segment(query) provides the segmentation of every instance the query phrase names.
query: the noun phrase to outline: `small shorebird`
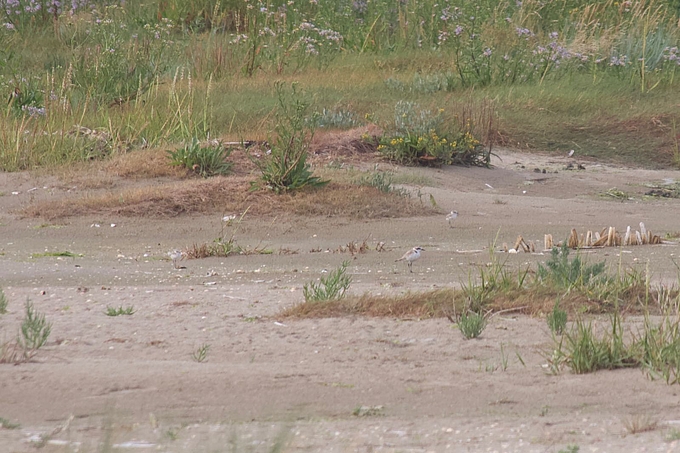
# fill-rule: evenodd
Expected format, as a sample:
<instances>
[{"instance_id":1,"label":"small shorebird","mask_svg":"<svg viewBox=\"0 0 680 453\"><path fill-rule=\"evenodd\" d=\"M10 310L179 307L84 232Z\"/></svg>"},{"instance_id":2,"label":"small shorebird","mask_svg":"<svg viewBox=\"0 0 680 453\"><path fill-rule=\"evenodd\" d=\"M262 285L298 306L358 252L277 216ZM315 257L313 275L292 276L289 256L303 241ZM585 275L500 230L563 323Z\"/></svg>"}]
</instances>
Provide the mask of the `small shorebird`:
<instances>
[{"instance_id":1,"label":"small shorebird","mask_svg":"<svg viewBox=\"0 0 680 453\"><path fill-rule=\"evenodd\" d=\"M173 263L174 268L176 269L180 269L181 267L178 263L185 258L186 254L180 250L174 250L168 252L168 255L171 259Z\"/></svg>"},{"instance_id":2,"label":"small shorebird","mask_svg":"<svg viewBox=\"0 0 680 453\"><path fill-rule=\"evenodd\" d=\"M402 261L406 261L408 265L410 271L412 274L412 266L413 262L420 258L421 254L424 249L420 247L414 247L403 255L400 259L395 260L395 262Z\"/></svg>"},{"instance_id":3,"label":"small shorebird","mask_svg":"<svg viewBox=\"0 0 680 453\"><path fill-rule=\"evenodd\" d=\"M450 227L453 228L453 221L458 217L458 213L456 210L452 210L446 217L446 219L449 224Z\"/></svg>"}]
</instances>

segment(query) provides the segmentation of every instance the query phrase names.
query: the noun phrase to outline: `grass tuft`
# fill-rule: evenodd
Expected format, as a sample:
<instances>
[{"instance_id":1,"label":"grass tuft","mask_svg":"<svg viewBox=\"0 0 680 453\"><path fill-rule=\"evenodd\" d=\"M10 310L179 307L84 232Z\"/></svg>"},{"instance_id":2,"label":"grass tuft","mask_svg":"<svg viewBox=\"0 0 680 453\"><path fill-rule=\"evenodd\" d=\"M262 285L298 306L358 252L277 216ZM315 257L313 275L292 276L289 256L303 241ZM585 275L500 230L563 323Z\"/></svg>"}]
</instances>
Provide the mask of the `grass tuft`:
<instances>
[{"instance_id":1,"label":"grass tuft","mask_svg":"<svg viewBox=\"0 0 680 453\"><path fill-rule=\"evenodd\" d=\"M130 306L124 307L122 305L118 307L113 307L107 306L105 314L112 317L124 315L133 315L135 312L134 306Z\"/></svg>"},{"instance_id":2,"label":"grass tuft","mask_svg":"<svg viewBox=\"0 0 680 453\"><path fill-rule=\"evenodd\" d=\"M25 305L25 316L21 325L21 336L18 340L19 345L30 355L31 355L45 344L51 332L51 323L47 322L44 315L36 311L31 303L28 299Z\"/></svg>"},{"instance_id":3,"label":"grass tuft","mask_svg":"<svg viewBox=\"0 0 680 453\"><path fill-rule=\"evenodd\" d=\"M197 362L201 363L207 360L208 353L210 349L211 345L206 343L202 345L198 348L192 353L192 359Z\"/></svg>"},{"instance_id":4,"label":"grass tuft","mask_svg":"<svg viewBox=\"0 0 680 453\"><path fill-rule=\"evenodd\" d=\"M487 321L483 314L472 312L466 312L461 314L457 321L457 326L465 339L469 339L478 338L486 327Z\"/></svg>"},{"instance_id":5,"label":"grass tuft","mask_svg":"<svg viewBox=\"0 0 680 453\"><path fill-rule=\"evenodd\" d=\"M0 428L5 429L18 429L22 426L18 423L12 422L6 418L0 417Z\"/></svg>"},{"instance_id":6,"label":"grass tuft","mask_svg":"<svg viewBox=\"0 0 680 453\"><path fill-rule=\"evenodd\" d=\"M343 298L349 289L352 280L351 276L346 274L347 269L349 265L349 261L343 261L340 267L333 271L326 277L322 277L319 283L311 282L304 285L303 291L305 302L319 302L324 301L339 300Z\"/></svg>"},{"instance_id":7,"label":"grass tuft","mask_svg":"<svg viewBox=\"0 0 680 453\"><path fill-rule=\"evenodd\" d=\"M566 311L562 310L559 306L559 301L556 301L552 311L547 315L547 323L549 328L553 334L557 335L561 335L566 327L567 321L568 316Z\"/></svg>"},{"instance_id":8,"label":"grass tuft","mask_svg":"<svg viewBox=\"0 0 680 453\"><path fill-rule=\"evenodd\" d=\"M226 175L231 171L233 164L227 160L231 153L231 149L223 147L220 143L202 146L199 140L194 137L190 143L174 151L167 151L172 166L180 166L205 178L217 175Z\"/></svg>"},{"instance_id":9,"label":"grass tuft","mask_svg":"<svg viewBox=\"0 0 680 453\"><path fill-rule=\"evenodd\" d=\"M4 292L0 286L0 315L8 313L7 312L8 301Z\"/></svg>"},{"instance_id":10,"label":"grass tuft","mask_svg":"<svg viewBox=\"0 0 680 453\"><path fill-rule=\"evenodd\" d=\"M359 315L379 317L413 318L422 319L445 316L446 311L450 308L455 291L451 289L441 289L420 293L411 293L395 296L378 296L367 294L360 296L348 296L339 300L331 300L322 304L311 302L304 302L284 310L279 314L283 317L308 318L337 317L351 315Z\"/></svg>"},{"instance_id":11,"label":"grass tuft","mask_svg":"<svg viewBox=\"0 0 680 453\"><path fill-rule=\"evenodd\" d=\"M639 415L627 417L622 420L622 423L628 434L632 435L656 430L658 427L658 422L650 416L645 414L646 415Z\"/></svg>"},{"instance_id":12,"label":"grass tuft","mask_svg":"<svg viewBox=\"0 0 680 453\"><path fill-rule=\"evenodd\" d=\"M45 316L35 310L32 303L27 299L25 306L25 314L20 327L20 331L14 342L5 342L0 344L0 363L20 363L32 359L40 348L45 345L51 332L52 324L46 321Z\"/></svg>"},{"instance_id":13,"label":"grass tuft","mask_svg":"<svg viewBox=\"0 0 680 453\"><path fill-rule=\"evenodd\" d=\"M84 255L80 254L76 254L69 251L64 251L62 252L51 252L37 253L31 254L31 258L52 257L68 257L72 258L81 257Z\"/></svg>"}]
</instances>

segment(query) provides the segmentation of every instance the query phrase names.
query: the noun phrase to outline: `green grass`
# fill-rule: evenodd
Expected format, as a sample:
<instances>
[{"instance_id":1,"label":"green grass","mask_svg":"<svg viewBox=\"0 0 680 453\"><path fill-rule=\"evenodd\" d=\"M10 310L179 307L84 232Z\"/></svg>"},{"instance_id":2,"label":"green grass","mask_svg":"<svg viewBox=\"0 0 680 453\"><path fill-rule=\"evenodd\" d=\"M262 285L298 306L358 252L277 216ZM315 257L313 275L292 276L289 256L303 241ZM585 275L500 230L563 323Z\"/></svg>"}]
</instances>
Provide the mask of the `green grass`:
<instances>
[{"instance_id":1,"label":"green grass","mask_svg":"<svg viewBox=\"0 0 680 453\"><path fill-rule=\"evenodd\" d=\"M545 84L538 89L529 86L515 87L511 90L500 87L492 90L498 100L499 126L502 134L508 137L507 144L512 147L542 150L562 154L574 149L577 157L592 157L620 163L652 166L671 162L672 136L669 126L680 120L677 110L664 91L641 93L615 79L606 78L600 81L593 81L586 76L576 76Z\"/></svg>"},{"instance_id":2,"label":"green grass","mask_svg":"<svg viewBox=\"0 0 680 453\"><path fill-rule=\"evenodd\" d=\"M18 423L12 422L8 419L1 417L0 418L0 428L5 429L17 429L21 427L22 426Z\"/></svg>"},{"instance_id":3,"label":"green grass","mask_svg":"<svg viewBox=\"0 0 680 453\"><path fill-rule=\"evenodd\" d=\"M461 315L457 321L457 325L461 333L465 339L471 339L479 337L487 325L487 320L483 314L471 312L466 312Z\"/></svg>"},{"instance_id":4,"label":"green grass","mask_svg":"<svg viewBox=\"0 0 680 453\"><path fill-rule=\"evenodd\" d=\"M211 345L206 343L197 348L193 353L192 351L192 359L197 362L201 363L207 360L208 353L210 349Z\"/></svg>"},{"instance_id":5,"label":"green grass","mask_svg":"<svg viewBox=\"0 0 680 453\"><path fill-rule=\"evenodd\" d=\"M18 342L25 351L33 352L44 346L51 332L51 323L47 322L44 315L36 311L31 302L27 300L25 304L25 316L21 325L21 335Z\"/></svg>"},{"instance_id":6,"label":"green grass","mask_svg":"<svg viewBox=\"0 0 680 453\"><path fill-rule=\"evenodd\" d=\"M341 266L329 273L327 277L322 277L319 282L310 282L305 284L303 288L303 294L306 302L317 302L339 300L343 298L350 287L351 283L351 276L346 274L347 269L349 265L349 261L344 261Z\"/></svg>"},{"instance_id":7,"label":"green grass","mask_svg":"<svg viewBox=\"0 0 680 453\"><path fill-rule=\"evenodd\" d=\"M5 294L4 295L4 291L0 287L0 315L5 314L7 313L7 309L8 301Z\"/></svg>"},{"instance_id":8,"label":"green grass","mask_svg":"<svg viewBox=\"0 0 680 453\"><path fill-rule=\"evenodd\" d=\"M76 254L72 252L68 251L64 251L60 252L53 252L35 253L31 254L31 258L54 257L67 257L72 258L81 257L85 256L81 254Z\"/></svg>"},{"instance_id":9,"label":"green grass","mask_svg":"<svg viewBox=\"0 0 680 453\"><path fill-rule=\"evenodd\" d=\"M124 315L128 315L129 316L134 314L135 312L134 306L130 306L124 307L122 305L118 307L113 307L107 306L106 309L105 314L112 317Z\"/></svg>"},{"instance_id":10,"label":"green grass","mask_svg":"<svg viewBox=\"0 0 680 453\"><path fill-rule=\"evenodd\" d=\"M395 124L395 107L417 102L419 111L441 112L442 137L468 132L487 146L493 141L513 147L563 153L574 148L581 156L646 165L679 165L677 129L680 119L672 94L677 93L680 71L673 49L679 45L678 9L658 0L635 4L623 15L616 3L575 0L568 9L558 3L483 3L421 1L402 9L396 0L369 2L364 7L350 6L339 15L333 1L301 2L284 17L277 12L279 0L264 8L246 8L242 2L187 2L151 0L107 9L100 1L95 14L71 14L67 10L56 16L25 12L0 19L13 26L0 28L0 92L13 95L0 114L0 169L11 171L103 158L145 146L175 146L195 138L263 139L275 134L277 97L274 81L297 82L310 96L310 111L318 113L318 125L325 128L347 128L373 121L384 130ZM459 7L459 14L450 17L448 7ZM612 64L612 57L628 63ZM594 22L585 11L598 15Z\"/></svg>"},{"instance_id":11,"label":"green grass","mask_svg":"<svg viewBox=\"0 0 680 453\"><path fill-rule=\"evenodd\" d=\"M552 333L557 335L561 335L566 327L568 317L567 312L559 308L559 301L556 301L552 311L547 315L547 322L548 326Z\"/></svg>"},{"instance_id":12,"label":"green grass","mask_svg":"<svg viewBox=\"0 0 680 453\"><path fill-rule=\"evenodd\" d=\"M14 341L8 341L0 342L0 363L11 363L16 364L31 360L46 343L51 333L52 324L46 320L45 315L37 311L28 298L25 304L25 313L20 326L19 332ZM5 420L0 418L0 423L4 426Z\"/></svg>"},{"instance_id":13,"label":"green grass","mask_svg":"<svg viewBox=\"0 0 680 453\"><path fill-rule=\"evenodd\" d=\"M172 165L180 166L205 178L211 176L228 174L231 170L233 164L227 161L231 151L220 144L213 144L206 146L201 146L199 140L194 137L190 143L174 151L168 150L168 157Z\"/></svg>"}]
</instances>

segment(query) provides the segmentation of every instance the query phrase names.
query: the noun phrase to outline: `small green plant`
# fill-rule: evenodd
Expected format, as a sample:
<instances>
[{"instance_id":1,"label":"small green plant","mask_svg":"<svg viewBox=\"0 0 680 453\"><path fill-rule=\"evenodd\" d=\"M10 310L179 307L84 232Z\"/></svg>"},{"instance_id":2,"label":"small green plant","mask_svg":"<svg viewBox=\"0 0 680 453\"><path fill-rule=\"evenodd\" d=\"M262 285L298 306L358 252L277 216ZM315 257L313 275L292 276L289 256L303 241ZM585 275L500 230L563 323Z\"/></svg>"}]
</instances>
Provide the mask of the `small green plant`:
<instances>
[{"instance_id":1,"label":"small green plant","mask_svg":"<svg viewBox=\"0 0 680 453\"><path fill-rule=\"evenodd\" d=\"M12 422L11 421L5 418L1 417L0 418L0 428L5 429L16 429L20 428L21 424Z\"/></svg>"},{"instance_id":2,"label":"small green plant","mask_svg":"<svg viewBox=\"0 0 680 453\"><path fill-rule=\"evenodd\" d=\"M671 428L666 432L665 439L667 442L671 442L675 441L680 440L680 429L675 428Z\"/></svg>"},{"instance_id":3,"label":"small green plant","mask_svg":"<svg viewBox=\"0 0 680 453\"><path fill-rule=\"evenodd\" d=\"M636 434L656 430L658 426L658 422L647 414L638 415L627 417L622 420L622 423L629 434Z\"/></svg>"},{"instance_id":4,"label":"small green plant","mask_svg":"<svg viewBox=\"0 0 680 453\"><path fill-rule=\"evenodd\" d=\"M353 410L352 415L359 417L380 416L384 415L384 406L380 405L376 406L366 406L362 405L358 406Z\"/></svg>"},{"instance_id":5,"label":"small green plant","mask_svg":"<svg viewBox=\"0 0 680 453\"><path fill-rule=\"evenodd\" d=\"M381 172L371 172L361 177L357 180L357 184L361 186L366 186L373 187L384 193L394 193L401 197L409 198L411 195L408 190L401 188L395 188L393 184L393 174L389 172Z\"/></svg>"},{"instance_id":6,"label":"small green plant","mask_svg":"<svg viewBox=\"0 0 680 453\"><path fill-rule=\"evenodd\" d=\"M30 301L28 299L25 304L25 316L21 325L20 334L17 339L17 343L23 351L25 359L33 356L37 350L45 344L51 332L51 323L47 322L44 315L37 312Z\"/></svg>"},{"instance_id":7,"label":"small green plant","mask_svg":"<svg viewBox=\"0 0 680 453\"><path fill-rule=\"evenodd\" d=\"M665 380L667 384L673 384L680 383L680 320L677 316L673 319L671 316L665 315L659 325L653 325L648 317L645 321L644 332L636 339L642 351L642 366L652 378L659 376Z\"/></svg>"},{"instance_id":8,"label":"small green plant","mask_svg":"<svg viewBox=\"0 0 680 453\"><path fill-rule=\"evenodd\" d=\"M500 360L500 364L502 371L506 371L508 367L508 357L506 353L504 347L504 345L501 341L500 348L500 353L501 355Z\"/></svg>"},{"instance_id":9,"label":"small green plant","mask_svg":"<svg viewBox=\"0 0 680 453\"><path fill-rule=\"evenodd\" d=\"M591 265L585 265L578 255L570 261L569 256L569 250L565 240L561 248L553 247L550 260L546 262L545 266L539 263L537 274L539 280L549 284L552 284L561 289L571 290L573 288L584 288L596 282L597 278L607 278L604 273L605 267L605 261Z\"/></svg>"},{"instance_id":10,"label":"small green plant","mask_svg":"<svg viewBox=\"0 0 680 453\"><path fill-rule=\"evenodd\" d=\"M65 251L61 252L51 252L37 253L31 254L31 258L50 257L68 257L72 258L81 257L84 255L80 254L76 254L72 252L68 251Z\"/></svg>"},{"instance_id":11,"label":"small green plant","mask_svg":"<svg viewBox=\"0 0 680 453\"><path fill-rule=\"evenodd\" d=\"M567 319L567 312L563 310L559 307L559 301L556 301L551 312L547 316L547 323L552 333L557 335L561 335L566 327Z\"/></svg>"},{"instance_id":12,"label":"small green plant","mask_svg":"<svg viewBox=\"0 0 680 453\"><path fill-rule=\"evenodd\" d=\"M322 277L319 283L311 282L304 285L303 290L304 297L306 302L310 302L336 300L342 299L349 288L351 283L351 276L345 274L349 265L349 261L344 261L339 268L333 271L326 277Z\"/></svg>"},{"instance_id":13,"label":"small green plant","mask_svg":"<svg viewBox=\"0 0 680 453\"><path fill-rule=\"evenodd\" d=\"M565 333L557 343L556 348L550 361L555 371L563 364L577 374L589 373L602 369L612 369L639 366L639 348L635 343L628 345L624 344L623 337L622 321L618 311L611 315L610 328L599 337L594 333L592 323L587 323L581 319L577 320L571 331Z\"/></svg>"},{"instance_id":14,"label":"small green plant","mask_svg":"<svg viewBox=\"0 0 680 453\"><path fill-rule=\"evenodd\" d=\"M325 108L319 113L318 113L314 119L316 122L316 126L320 128L339 129L350 129L359 126L360 123L357 118L354 112L346 110L329 110Z\"/></svg>"},{"instance_id":15,"label":"small green plant","mask_svg":"<svg viewBox=\"0 0 680 453\"><path fill-rule=\"evenodd\" d=\"M561 449L557 452L560 453L577 453L580 451L580 447L577 445L569 445L564 448L565 449Z\"/></svg>"},{"instance_id":16,"label":"small green plant","mask_svg":"<svg viewBox=\"0 0 680 453\"><path fill-rule=\"evenodd\" d=\"M389 172L372 172L360 177L357 181L358 185L373 187L384 193L389 193L394 189L392 185L392 174Z\"/></svg>"},{"instance_id":17,"label":"small green plant","mask_svg":"<svg viewBox=\"0 0 680 453\"><path fill-rule=\"evenodd\" d=\"M135 312L134 306L130 305L131 306L124 307L122 306L116 307L107 306L106 311L106 315L113 317L123 315L133 315Z\"/></svg>"},{"instance_id":18,"label":"small green plant","mask_svg":"<svg viewBox=\"0 0 680 453\"><path fill-rule=\"evenodd\" d=\"M8 302L6 297L1 287L0 290L0 315L3 314L7 313L7 308Z\"/></svg>"},{"instance_id":19,"label":"small green plant","mask_svg":"<svg viewBox=\"0 0 680 453\"><path fill-rule=\"evenodd\" d=\"M220 144L212 144L208 146L202 146L199 140L194 137L190 143L174 151L168 150L168 156L172 165L183 167L190 171L192 171L205 178L217 175L226 175L231 171L233 164L227 160L231 153L231 148L226 148Z\"/></svg>"},{"instance_id":20,"label":"small green plant","mask_svg":"<svg viewBox=\"0 0 680 453\"><path fill-rule=\"evenodd\" d=\"M173 428L171 427L166 430L165 434L169 440L174 441L176 441L179 437L179 431L177 428Z\"/></svg>"},{"instance_id":21,"label":"small green plant","mask_svg":"<svg viewBox=\"0 0 680 453\"><path fill-rule=\"evenodd\" d=\"M489 247L489 264L479 267L479 277L478 279L469 274L467 283L462 283L462 289L468 301L468 306L471 311L478 312L485 310L487 305L493 298L496 294L507 294L523 288L527 277L529 273L529 266L525 269L521 269L515 274L507 270L505 265L507 258L500 261L495 252L496 248L494 241Z\"/></svg>"},{"instance_id":22,"label":"small green plant","mask_svg":"<svg viewBox=\"0 0 680 453\"><path fill-rule=\"evenodd\" d=\"M46 112L44 106L43 96L39 89L28 86L23 90L16 88L12 96L10 96L9 105L14 114L18 116L27 115L25 116L36 117L45 116Z\"/></svg>"},{"instance_id":23,"label":"small green plant","mask_svg":"<svg viewBox=\"0 0 680 453\"><path fill-rule=\"evenodd\" d=\"M307 186L318 187L325 185L330 181L314 177L307 160L309 144L314 133L314 122L306 120L306 113L310 104L302 99L295 83L292 87L291 94L287 93L283 82L276 82L276 91L278 100L277 123L275 130L276 136L271 142L271 150L266 155L259 158L251 156L251 160L258 168L261 173L260 181L252 183L254 189L261 187L267 188L277 193L300 189Z\"/></svg>"},{"instance_id":24,"label":"small green plant","mask_svg":"<svg viewBox=\"0 0 680 453\"><path fill-rule=\"evenodd\" d=\"M198 348L192 353L192 359L197 362L200 363L204 362L207 358L208 353L211 346L211 345L206 343L202 345Z\"/></svg>"},{"instance_id":25,"label":"small green plant","mask_svg":"<svg viewBox=\"0 0 680 453\"><path fill-rule=\"evenodd\" d=\"M459 318L457 324L461 332L465 339L469 339L478 338L486 327L487 321L484 315L470 311L469 311L462 314Z\"/></svg>"}]
</instances>

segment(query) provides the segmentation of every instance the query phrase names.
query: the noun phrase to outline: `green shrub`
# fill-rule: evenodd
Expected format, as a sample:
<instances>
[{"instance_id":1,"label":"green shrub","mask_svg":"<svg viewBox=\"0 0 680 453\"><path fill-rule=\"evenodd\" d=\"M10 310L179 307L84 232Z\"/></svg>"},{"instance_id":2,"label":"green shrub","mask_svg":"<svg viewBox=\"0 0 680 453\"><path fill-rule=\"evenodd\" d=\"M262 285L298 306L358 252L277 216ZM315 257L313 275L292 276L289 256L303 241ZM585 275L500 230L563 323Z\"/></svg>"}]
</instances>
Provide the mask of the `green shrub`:
<instances>
[{"instance_id":1,"label":"green shrub","mask_svg":"<svg viewBox=\"0 0 680 453\"><path fill-rule=\"evenodd\" d=\"M134 306L130 306L124 307L122 305L118 307L113 307L107 306L105 312L107 316L112 316L112 317L124 315L133 315L135 312Z\"/></svg>"},{"instance_id":2,"label":"green shrub","mask_svg":"<svg viewBox=\"0 0 680 453\"><path fill-rule=\"evenodd\" d=\"M537 273L539 280L556 286L560 288L569 290L575 287L588 287L591 283L595 283L599 279L606 279L604 261L593 265L586 265L582 263L581 259L578 255L573 259L569 261L569 250L565 240L561 248L553 247L550 260L546 262L545 266L539 263Z\"/></svg>"},{"instance_id":3,"label":"green shrub","mask_svg":"<svg viewBox=\"0 0 680 453\"><path fill-rule=\"evenodd\" d=\"M552 311L547 315L547 323L550 329L554 334L561 335L566 327L567 319L567 312L559 308L559 301L556 301Z\"/></svg>"},{"instance_id":4,"label":"green shrub","mask_svg":"<svg viewBox=\"0 0 680 453\"><path fill-rule=\"evenodd\" d=\"M402 197L410 197L409 191L402 188L395 188L393 185L393 174L389 172L372 172L357 179L357 185L373 187L384 193L394 193Z\"/></svg>"},{"instance_id":5,"label":"green shrub","mask_svg":"<svg viewBox=\"0 0 680 453\"><path fill-rule=\"evenodd\" d=\"M349 261L344 261L339 268L333 271L326 277L322 277L319 283L311 282L304 285L303 290L304 297L306 302L337 300L342 299L349 288L351 283L351 276L345 274L349 265Z\"/></svg>"},{"instance_id":6,"label":"green shrub","mask_svg":"<svg viewBox=\"0 0 680 453\"><path fill-rule=\"evenodd\" d=\"M204 344L203 344L192 353L192 359L197 362L200 363L206 361L211 345L206 343Z\"/></svg>"},{"instance_id":7,"label":"green shrub","mask_svg":"<svg viewBox=\"0 0 680 453\"><path fill-rule=\"evenodd\" d=\"M36 351L46 343L51 331L51 323L47 322L44 315L37 312L31 303L28 299L25 305L25 316L21 325L21 334L16 343L23 349L25 357L30 357Z\"/></svg>"},{"instance_id":8,"label":"green shrub","mask_svg":"<svg viewBox=\"0 0 680 453\"><path fill-rule=\"evenodd\" d=\"M487 320L482 314L474 312L467 312L462 314L458 320L458 327L465 339L471 339L479 337L487 325Z\"/></svg>"},{"instance_id":9,"label":"green shrub","mask_svg":"<svg viewBox=\"0 0 680 453\"><path fill-rule=\"evenodd\" d=\"M347 110L331 110L324 108L314 119L317 127L321 128L344 129L350 129L359 126L360 123L354 112Z\"/></svg>"},{"instance_id":10,"label":"green shrub","mask_svg":"<svg viewBox=\"0 0 680 453\"><path fill-rule=\"evenodd\" d=\"M200 175L205 178L217 175L226 175L231 171L233 164L227 160L231 153L231 149L223 147L221 144L206 146L201 146L200 141L194 137L190 143L179 149L174 151L168 151L168 155L172 165L181 166Z\"/></svg>"},{"instance_id":11,"label":"green shrub","mask_svg":"<svg viewBox=\"0 0 680 453\"><path fill-rule=\"evenodd\" d=\"M399 101L395 106L395 115L394 124L386 128L387 132L380 138L378 149L385 157L401 164L414 165L447 165L454 164L488 166L490 161L490 154L485 152L480 142L467 130L457 133L451 133L441 132L442 124L441 111L435 114L428 110L420 110L416 103L403 101Z\"/></svg>"},{"instance_id":12,"label":"green shrub","mask_svg":"<svg viewBox=\"0 0 680 453\"><path fill-rule=\"evenodd\" d=\"M271 151L259 158L251 155L251 159L261 172L260 182L253 182L253 188L263 187L278 193L299 189L308 186L317 187L325 185L329 182L314 176L307 162L308 150L314 131L314 121L308 121L306 115L309 105L307 101L302 100L296 84L292 85L291 93L287 93L283 82L276 82L276 89L278 103L276 133L276 137L271 142Z\"/></svg>"},{"instance_id":13,"label":"green shrub","mask_svg":"<svg viewBox=\"0 0 680 453\"><path fill-rule=\"evenodd\" d=\"M10 95L8 104L12 112L17 116L25 116L36 117L45 116L45 112L44 97L40 89L29 82L25 82L15 87L14 92Z\"/></svg>"}]
</instances>

